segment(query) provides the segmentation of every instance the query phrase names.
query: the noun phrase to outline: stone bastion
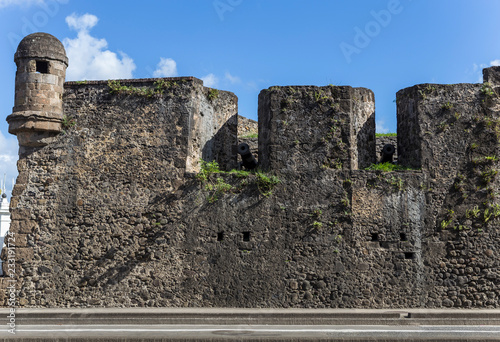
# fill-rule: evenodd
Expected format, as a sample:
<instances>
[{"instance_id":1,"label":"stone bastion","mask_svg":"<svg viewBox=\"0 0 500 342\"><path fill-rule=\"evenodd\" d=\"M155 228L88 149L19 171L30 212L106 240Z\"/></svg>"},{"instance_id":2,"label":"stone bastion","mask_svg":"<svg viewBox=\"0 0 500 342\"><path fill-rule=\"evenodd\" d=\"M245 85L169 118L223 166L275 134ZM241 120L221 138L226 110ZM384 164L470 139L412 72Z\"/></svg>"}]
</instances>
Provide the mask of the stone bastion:
<instances>
[{"instance_id":1,"label":"stone bastion","mask_svg":"<svg viewBox=\"0 0 500 342\"><path fill-rule=\"evenodd\" d=\"M13 112L8 117L9 129L19 140L18 176L11 201L11 236L16 247L2 249L4 277L0 279L0 303L8 304L10 285L15 284L17 305L27 307L143 307L410 308L500 308L500 215L498 169L500 129L500 67L484 69L484 84L421 84L397 92L397 164L385 172L372 167L378 161L374 93L368 89L345 86L276 86L261 91L258 100L258 171L238 170L238 98L232 93L204 87L202 81L192 77L151 79L63 82L68 61L62 45L53 35L37 33L24 37L16 53L16 94Z\"/></svg>"}]
</instances>

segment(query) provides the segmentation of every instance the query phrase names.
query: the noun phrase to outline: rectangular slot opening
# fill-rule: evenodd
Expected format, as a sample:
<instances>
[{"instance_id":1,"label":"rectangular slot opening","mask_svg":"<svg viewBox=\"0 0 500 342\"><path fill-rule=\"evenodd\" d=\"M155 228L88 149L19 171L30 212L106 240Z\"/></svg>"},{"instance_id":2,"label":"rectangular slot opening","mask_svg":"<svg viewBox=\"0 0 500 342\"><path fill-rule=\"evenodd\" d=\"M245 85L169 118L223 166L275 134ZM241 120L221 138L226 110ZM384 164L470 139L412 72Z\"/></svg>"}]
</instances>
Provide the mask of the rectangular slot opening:
<instances>
[{"instance_id":1,"label":"rectangular slot opening","mask_svg":"<svg viewBox=\"0 0 500 342\"><path fill-rule=\"evenodd\" d=\"M407 237L405 233L400 233L400 241L407 241Z\"/></svg>"},{"instance_id":2,"label":"rectangular slot opening","mask_svg":"<svg viewBox=\"0 0 500 342\"><path fill-rule=\"evenodd\" d=\"M371 241L379 241L379 234L377 233L372 233L371 236Z\"/></svg>"},{"instance_id":3,"label":"rectangular slot opening","mask_svg":"<svg viewBox=\"0 0 500 342\"><path fill-rule=\"evenodd\" d=\"M224 238L224 232L218 232L217 235L217 241L222 241Z\"/></svg>"},{"instance_id":4,"label":"rectangular slot opening","mask_svg":"<svg viewBox=\"0 0 500 342\"><path fill-rule=\"evenodd\" d=\"M48 62L46 61L36 61L36 72L39 73L48 73Z\"/></svg>"},{"instance_id":5,"label":"rectangular slot opening","mask_svg":"<svg viewBox=\"0 0 500 342\"><path fill-rule=\"evenodd\" d=\"M243 241L250 241L250 232L243 232Z\"/></svg>"},{"instance_id":6,"label":"rectangular slot opening","mask_svg":"<svg viewBox=\"0 0 500 342\"><path fill-rule=\"evenodd\" d=\"M407 252L403 253L405 254L405 259L406 259L410 260L415 258L415 253L411 252Z\"/></svg>"}]
</instances>

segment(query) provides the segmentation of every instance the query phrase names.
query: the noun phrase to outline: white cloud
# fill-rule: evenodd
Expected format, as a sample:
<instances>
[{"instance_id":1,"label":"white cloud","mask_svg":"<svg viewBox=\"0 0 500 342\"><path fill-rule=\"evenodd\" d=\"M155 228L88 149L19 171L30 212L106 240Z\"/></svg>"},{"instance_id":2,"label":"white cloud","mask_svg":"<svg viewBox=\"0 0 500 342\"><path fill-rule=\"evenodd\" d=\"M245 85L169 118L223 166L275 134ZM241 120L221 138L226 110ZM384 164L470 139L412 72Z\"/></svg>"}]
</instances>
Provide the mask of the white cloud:
<instances>
[{"instance_id":1,"label":"white cloud","mask_svg":"<svg viewBox=\"0 0 500 342\"><path fill-rule=\"evenodd\" d=\"M65 19L70 29L73 29L77 31L81 31L83 30L87 31L96 25L98 21L98 19L95 15L89 14L88 13L78 17L75 13L73 13Z\"/></svg>"},{"instance_id":2,"label":"white cloud","mask_svg":"<svg viewBox=\"0 0 500 342\"><path fill-rule=\"evenodd\" d=\"M0 179L3 181L5 173L6 182L6 186L7 194L9 195L12 188L12 179L16 180L18 173L16 164L18 159L18 144L17 140L15 136L11 136L5 137L0 130Z\"/></svg>"},{"instance_id":3,"label":"white cloud","mask_svg":"<svg viewBox=\"0 0 500 342\"><path fill-rule=\"evenodd\" d=\"M494 60L490 62L490 66L500 66L500 59L496 59L498 60Z\"/></svg>"},{"instance_id":4,"label":"white cloud","mask_svg":"<svg viewBox=\"0 0 500 342\"><path fill-rule=\"evenodd\" d=\"M203 80L205 88L206 87L213 87L217 86L218 82L218 78L212 73L209 74L201 78Z\"/></svg>"},{"instance_id":5,"label":"white cloud","mask_svg":"<svg viewBox=\"0 0 500 342\"><path fill-rule=\"evenodd\" d=\"M270 83L267 81L257 80L259 81L252 81L246 82L245 86L251 90L254 91L259 91L263 88L260 85L260 84L265 83Z\"/></svg>"},{"instance_id":6,"label":"white cloud","mask_svg":"<svg viewBox=\"0 0 500 342\"><path fill-rule=\"evenodd\" d=\"M216 74L211 73L201 78L204 82L204 86L209 87L215 87L219 85L220 78L215 75ZM242 82L240 78L231 74L230 72L225 72L224 76L222 79L222 83L226 85L231 84L237 84Z\"/></svg>"},{"instance_id":7,"label":"white cloud","mask_svg":"<svg viewBox=\"0 0 500 342\"><path fill-rule=\"evenodd\" d=\"M376 121L376 132L379 133L390 133L390 130L383 125L385 125L385 121L383 120L380 120Z\"/></svg>"},{"instance_id":8,"label":"white cloud","mask_svg":"<svg viewBox=\"0 0 500 342\"><path fill-rule=\"evenodd\" d=\"M132 58L128 57L125 53L119 52L120 57L116 53L106 49L109 43L104 39L99 39L94 37L89 34L89 30L98 23L98 19L95 15L87 14L80 16L73 14L66 18L69 27L78 31L77 37L73 39L65 38L63 41L69 61L69 65L66 75L66 80L101 80L123 78L133 78L132 72L136 67Z\"/></svg>"},{"instance_id":9,"label":"white cloud","mask_svg":"<svg viewBox=\"0 0 500 342\"><path fill-rule=\"evenodd\" d=\"M226 72L225 74L225 78L231 83L233 84L238 83L242 82L241 81L241 79L239 77L231 75L229 72Z\"/></svg>"},{"instance_id":10,"label":"white cloud","mask_svg":"<svg viewBox=\"0 0 500 342\"><path fill-rule=\"evenodd\" d=\"M165 58L161 57L156 69L153 73L153 77L170 77L177 76L177 70L176 63L173 59L169 58Z\"/></svg>"},{"instance_id":11,"label":"white cloud","mask_svg":"<svg viewBox=\"0 0 500 342\"><path fill-rule=\"evenodd\" d=\"M44 3L44 0L0 0L0 8L11 6L17 6L28 7L34 4L40 4Z\"/></svg>"}]
</instances>

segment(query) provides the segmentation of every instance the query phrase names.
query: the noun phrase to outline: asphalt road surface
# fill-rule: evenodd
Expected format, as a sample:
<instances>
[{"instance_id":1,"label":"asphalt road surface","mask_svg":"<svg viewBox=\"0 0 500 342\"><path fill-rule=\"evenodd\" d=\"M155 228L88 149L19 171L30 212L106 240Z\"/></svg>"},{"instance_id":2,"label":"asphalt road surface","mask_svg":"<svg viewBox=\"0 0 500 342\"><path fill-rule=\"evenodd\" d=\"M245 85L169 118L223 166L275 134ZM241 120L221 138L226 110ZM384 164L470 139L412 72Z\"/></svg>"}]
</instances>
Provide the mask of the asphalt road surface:
<instances>
[{"instance_id":1,"label":"asphalt road surface","mask_svg":"<svg viewBox=\"0 0 500 342\"><path fill-rule=\"evenodd\" d=\"M285 341L407 341L500 341L500 326L458 326L454 325L440 326L406 326L330 325L317 326L299 325L141 325L17 325L15 334L9 333L6 328L0 329L0 341L16 340L49 341L63 340L80 341L154 341L164 340L169 341L181 340L204 341L270 341L274 340Z\"/></svg>"}]
</instances>

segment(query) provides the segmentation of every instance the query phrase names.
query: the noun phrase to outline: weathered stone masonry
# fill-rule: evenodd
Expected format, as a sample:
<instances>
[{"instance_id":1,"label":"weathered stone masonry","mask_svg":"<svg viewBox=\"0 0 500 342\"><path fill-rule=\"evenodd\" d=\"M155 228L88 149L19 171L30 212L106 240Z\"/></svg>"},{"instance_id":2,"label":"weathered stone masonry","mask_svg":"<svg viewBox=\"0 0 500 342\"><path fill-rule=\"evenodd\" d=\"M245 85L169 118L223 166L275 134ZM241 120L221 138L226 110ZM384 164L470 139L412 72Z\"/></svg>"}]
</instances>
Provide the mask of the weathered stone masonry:
<instances>
[{"instance_id":1,"label":"weathered stone masonry","mask_svg":"<svg viewBox=\"0 0 500 342\"><path fill-rule=\"evenodd\" d=\"M58 119L49 119L60 124L60 132L39 130L37 113L19 115L18 95L12 117L24 128L16 132L20 142L19 174L11 203L12 229L20 239L16 255L20 306L64 307L113 306L327 307L374 308L425 307L500 307L499 232L498 182L497 178L500 126L498 111L500 68L485 69L485 84L439 85L419 85L398 91L398 161L414 170L389 172L363 170L377 159L373 94L369 89L345 87L272 87L259 94L259 160L262 170L281 179L268 197L261 195L258 175L212 174L204 183L193 176L200 170L199 159L217 160L225 171L236 167L237 99L233 94L206 88L196 78L178 78L120 81L121 89L113 91L106 81L65 83ZM220 193L206 186L231 185ZM34 124L22 126L24 118Z\"/></svg>"}]
</instances>

